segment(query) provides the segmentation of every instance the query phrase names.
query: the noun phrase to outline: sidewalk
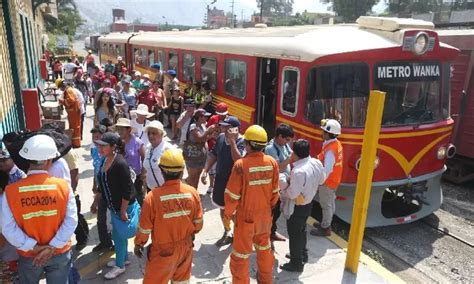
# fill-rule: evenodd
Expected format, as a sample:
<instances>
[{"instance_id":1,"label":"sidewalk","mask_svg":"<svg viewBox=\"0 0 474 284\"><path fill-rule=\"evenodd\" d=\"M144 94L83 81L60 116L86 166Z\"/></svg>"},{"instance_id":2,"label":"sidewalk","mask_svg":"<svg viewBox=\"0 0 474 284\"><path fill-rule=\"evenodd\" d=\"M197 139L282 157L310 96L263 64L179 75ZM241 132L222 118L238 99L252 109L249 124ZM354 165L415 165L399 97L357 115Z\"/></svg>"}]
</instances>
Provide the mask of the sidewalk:
<instances>
[{"instance_id":1,"label":"sidewalk","mask_svg":"<svg viewBox=\"0 0 474 284\"><path fill-rule=\"evenodd\" d=\"M274 283L390 283L403 281L366 256L362 256L358 276L344 270L344 263L346 254L344 248L345 242L336 236L329 238L315 237L308 235L309 263L305 265L305 270L302 274L283 271L276 267L288 261L284 255L289 252L288 242L275 242L275 250ZM93 198L91 189L92 185L93 172L90 151L91 141L89 131L92 126L93 111L92 107L88 106L84 130L84 138L81 149L76 150L80 157L80 180L78 188L82 203L82 211L85 215L91 229L91 233L88 246L79 254L75 253L76 260L75 264L81 275L82 279L81 283L141 283L145 264L144 259L138 259L133 254L133 239L129 239L129 258L132 262L125 273L115 280L109 281L104 279L103 275L110 269L105 266L109 260L114 258L113 252L105 253L101 255L92 252L92 248L98 243L95 215L90 214L89 209ZM196 236L191 283L222 283L227 280L231 283L231 275L229 266L231 246L226 246L220 249L213 244L222 236L223 229L220 223L219 210L212 205L209 196L205 196L202 201L205 213L203 230ZM256 262L255 253L250 257L251 265L251 283L256 283ZM286 223L283 217L279 220L278 231L286 236ZM206 191L205 187L201 183L199 190L202 194Z\"/></svg>"}]
</instances>

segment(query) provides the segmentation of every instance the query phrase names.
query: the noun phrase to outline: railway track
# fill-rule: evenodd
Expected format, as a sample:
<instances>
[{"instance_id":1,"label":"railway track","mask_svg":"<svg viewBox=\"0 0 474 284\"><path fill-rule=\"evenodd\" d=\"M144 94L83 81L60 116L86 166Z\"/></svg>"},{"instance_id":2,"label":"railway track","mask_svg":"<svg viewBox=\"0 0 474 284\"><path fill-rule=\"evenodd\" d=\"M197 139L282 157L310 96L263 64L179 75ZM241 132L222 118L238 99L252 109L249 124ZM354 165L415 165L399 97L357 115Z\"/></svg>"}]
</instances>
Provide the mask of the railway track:
<instances>
[{"instance_id":1,"label":"railway track","mask_svg":"<svg viewBox=\"0 0 474 284\"><path fill-rule=\"evenodd\" d=\"M463 238L450 232L449 228L434 225L430 222L424 219L423 219L419 221L429 227L442 233L472 248L474 248L474 244Z\"/></svg>"}]
</instances>

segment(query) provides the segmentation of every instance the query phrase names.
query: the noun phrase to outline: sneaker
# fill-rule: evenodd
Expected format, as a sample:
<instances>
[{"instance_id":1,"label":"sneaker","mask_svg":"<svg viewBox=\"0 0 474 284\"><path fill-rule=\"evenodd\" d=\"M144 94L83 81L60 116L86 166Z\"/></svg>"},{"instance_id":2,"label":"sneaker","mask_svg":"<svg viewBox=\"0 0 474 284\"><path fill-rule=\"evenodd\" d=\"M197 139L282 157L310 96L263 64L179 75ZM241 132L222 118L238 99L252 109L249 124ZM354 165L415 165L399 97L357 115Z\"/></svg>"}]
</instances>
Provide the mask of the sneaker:
<instances>
[{"instance_id":1,"label":"sneaker","mask_svg":"<svg viewBox=\"0 0 474 284\"><path fill-rule=\"evenodd\" d=\"M107 263L107 267L112 268L116 266L116 261L114 260L112 260ZM132 264L131 263L131 261L127 260L124 262L125 266Z\"/></svg>"},{"instance_id":2,"label":"sneaker","mask_svg":"<svg viewBox=\"0 0 474 284\"><path fill-rule=\"evenodd\" d=\"M114 248L114 246L112 245L107 245L103 243L100 243L91 250L94 252L99 252L106 249L113 250Z\"/></svg>"},{"instance_id":3,"label":"sneaker","mask_svg":"<svg viewBox=\"0 0 474 284\"><path fill-rule=\"evenodd\" d=\"M209 194L211 194L213 191L213 187L209 187L206 193Z\"/></svg>"},{"instance_id":4,"label":"sneaker","mask_svg":"<svg viewBox=\"0 0 474 284\"><path fill-rule=\"evenodd\" d=\"M282 235L277 232L275 232L275 233L271 235L271 241L286 241L286 238Z\"/></svg>"},{"instance_id":5,"label":"sneaker","mask_svg":"<svg viewBox=\"0 0 474 284\"><path fill-rule=\"evenodd\" d=\"M331 234L332 232L330 227L326 228L322 228L321 226L317 226L316 228L311 230L310 233L311 235L316 236L322 236L326 237L327 236L331 236Z\"/></svg>"},{"instance_id":6,"label":"sneaker","mask_svg":"<svg viewBox=\"0 0 474 284\"><path fill-rule=\"evenodd\" d=\"M118 276L122 274L126 271L125 266L124 268L120 268L116 266L114 267L113 267L111 271L110 271L106 274L104 276L105 279L110 280L117 278Z\"/></svg>"}]
</instances>

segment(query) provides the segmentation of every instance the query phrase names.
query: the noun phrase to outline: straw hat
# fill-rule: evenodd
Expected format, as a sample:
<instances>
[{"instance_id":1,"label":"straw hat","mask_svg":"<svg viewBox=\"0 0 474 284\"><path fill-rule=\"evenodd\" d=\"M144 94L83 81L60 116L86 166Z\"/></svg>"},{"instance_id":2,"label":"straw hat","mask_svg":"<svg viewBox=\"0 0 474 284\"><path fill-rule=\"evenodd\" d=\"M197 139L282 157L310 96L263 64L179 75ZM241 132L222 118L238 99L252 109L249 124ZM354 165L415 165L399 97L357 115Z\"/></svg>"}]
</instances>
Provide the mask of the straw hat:
<instances>
[{"instance_id":1,"label":"straw hat","mask_svg":"<svg viewBox=\"0 0 474 284\"><path fill-rule=\"evenodd\" d=\"M116 121L118 122L114 125L117 127L132 127L131 124L130 120L126 118L120 118Z\"/></svg>"},{"instance_id":2,"label":"straw hat","mask_svg":"<svg viewBox=\"0 0 474 284\"><path fill-rule=\"evenodd\" d=\"M150 113L148 110L148 106L144 104L140 104L136 107L138 108L129 112L133 113L146 116L148 118L154 116L154 113Z\"/></svg>"},{"instance_id":3,"label":"straw hat","mask_svg":"<svg viewBox=\"0 0 474 284\"><path fill-rule=\"evenodd\" d=\"M167 134L164 128L162 123L159 121L156 120L151 122L144 128L144 131L147 132L149 128L155 129L161 132L162 133L162 137L166 137L167 135Z\"/></svg>"}]
</instances>

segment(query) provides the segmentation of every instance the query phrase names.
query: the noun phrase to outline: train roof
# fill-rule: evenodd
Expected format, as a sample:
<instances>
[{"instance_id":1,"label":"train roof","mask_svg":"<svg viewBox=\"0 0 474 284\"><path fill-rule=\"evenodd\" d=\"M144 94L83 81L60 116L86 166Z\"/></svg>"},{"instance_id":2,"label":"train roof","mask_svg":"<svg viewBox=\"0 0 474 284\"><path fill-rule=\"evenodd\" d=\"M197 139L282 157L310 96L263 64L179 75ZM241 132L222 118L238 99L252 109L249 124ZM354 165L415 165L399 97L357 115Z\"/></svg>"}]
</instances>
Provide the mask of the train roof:
<instances>
[{"instance_id":1,"label":"train roof","mask_svg":"<svg viewBox=\"0 0 474 284\"><path fill-rule=\"evenodd\" d=\"M360 17L357 24L319 25L280 27L261 27L238 29L193 30L183 31L153 32L142 32L135 35L130 39L130 44L175 49L188 49L205 52L215 52L242 55L296 60L310 62L326 55L376 49L397 47L402 44L404 32L411 29L424 30L430 30L434 28L433 23L419 20L376 17ZM125 42L129 39L124 39L128 33L109 34L105 38L107 42Z\"/></svg>"},{"instance_id":2,"label":"train roof","mask_svg":"<svg viewBox=\"0 0 474 284\"><path fill-rule=\"evenodd\" d=\"M118 43L120 44L127 43L128 39L135 33L126 33L122 32L120 33L112 33L105 35L99 37L99 42Z\"/></svg>"}]
</instances>

